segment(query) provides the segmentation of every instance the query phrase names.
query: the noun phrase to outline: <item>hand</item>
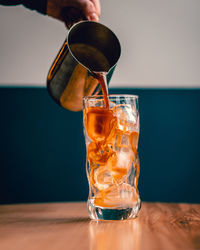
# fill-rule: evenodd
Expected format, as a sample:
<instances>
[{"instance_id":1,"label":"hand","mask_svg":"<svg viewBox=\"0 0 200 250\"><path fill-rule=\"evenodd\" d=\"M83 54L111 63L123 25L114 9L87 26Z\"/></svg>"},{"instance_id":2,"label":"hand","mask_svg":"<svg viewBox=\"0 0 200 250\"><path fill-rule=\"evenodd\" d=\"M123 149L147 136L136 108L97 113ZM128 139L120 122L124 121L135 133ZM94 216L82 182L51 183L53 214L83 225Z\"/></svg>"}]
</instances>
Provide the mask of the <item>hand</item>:
<instances>
[{"instance_id":1,"label":"hand","mask_svg":"<svg viewBox=\"0 0 200 250\"><path fill-rule=\"evenodd\" d=\"M74 23L83 20L98 21L100 16L100 4L99 0L47 0L47 15L51 16L55 18L64 22L69 29Z\"/></svg>"}]
</instances>

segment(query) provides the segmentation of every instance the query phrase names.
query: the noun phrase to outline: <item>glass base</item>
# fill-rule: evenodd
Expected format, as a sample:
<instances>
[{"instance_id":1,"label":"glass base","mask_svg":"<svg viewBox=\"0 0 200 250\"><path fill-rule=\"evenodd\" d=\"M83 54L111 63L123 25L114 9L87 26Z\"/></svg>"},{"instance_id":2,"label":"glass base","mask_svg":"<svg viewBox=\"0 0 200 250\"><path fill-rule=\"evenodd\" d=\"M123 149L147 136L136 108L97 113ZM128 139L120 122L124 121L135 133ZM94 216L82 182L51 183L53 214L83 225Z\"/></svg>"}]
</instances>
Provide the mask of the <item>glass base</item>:
<instances>
[{"instance_id":1,"label":"glass base","mask_svg":"<svg viewBox=\"0 0 200 250\"><path fill-rule=\"evenodd\" d=\"M141 207L141 202L140 200L136 203L134 207L124 208L108 208L95 206L89 199L88 202L88 207L90 218L96 220L124 220L133 218L137 217L139 211Z\"/></svg>"}]
</instances>

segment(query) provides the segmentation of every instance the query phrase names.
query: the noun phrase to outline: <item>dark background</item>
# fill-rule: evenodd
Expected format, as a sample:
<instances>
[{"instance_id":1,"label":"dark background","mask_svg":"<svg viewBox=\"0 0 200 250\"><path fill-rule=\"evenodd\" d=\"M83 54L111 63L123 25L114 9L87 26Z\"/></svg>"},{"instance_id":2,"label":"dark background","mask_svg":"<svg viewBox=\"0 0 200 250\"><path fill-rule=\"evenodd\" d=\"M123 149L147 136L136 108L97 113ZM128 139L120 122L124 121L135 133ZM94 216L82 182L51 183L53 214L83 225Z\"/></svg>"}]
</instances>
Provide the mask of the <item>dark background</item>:
<instances>
[{"instance_id":1,"label":"dark background","mask_svg":"<svg viewBox=\"0 0 200 250\"><path fill-rule=\"evenodd\" d=\"M0 144L0 204L13 203L67 201L86 201L88 192L88 187L85 169L85 148L82 121L82 112L74 113L63 109L53 102L45 88L22 88L0 87L0 129L1 133ZM200 203L200 128L200 89L193 90L189 89L110 89L110 93L122 93L139 95L141 129L140 130L139 153L141 165L139 188L141 199L145 201L179 202Z\"/></svg>"}]
</instances>

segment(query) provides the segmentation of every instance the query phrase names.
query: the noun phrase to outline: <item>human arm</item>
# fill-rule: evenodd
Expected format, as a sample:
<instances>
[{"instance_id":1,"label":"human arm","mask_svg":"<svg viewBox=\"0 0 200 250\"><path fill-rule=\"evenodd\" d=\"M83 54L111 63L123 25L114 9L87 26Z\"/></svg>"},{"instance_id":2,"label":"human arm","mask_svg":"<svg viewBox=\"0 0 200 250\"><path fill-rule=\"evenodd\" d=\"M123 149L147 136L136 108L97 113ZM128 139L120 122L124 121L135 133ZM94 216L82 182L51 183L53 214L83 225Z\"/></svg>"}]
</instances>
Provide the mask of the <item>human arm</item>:
<instances>
[{"instance_id":1,"label":"human arm","mask_svg":"<svg viewBox=\"0 0 200 250\"><path fill-rule=\"evenodd\" d=\"M38 1L24 0L2 0L0 4L7 5L17 5L21 4L28 8L32 10L35 10L43 14L46 14L52 17L64 22L68 28L70 28L72 24L81 20L85 20L98 21L100 16L100 1L98 0L42 0Z\"/></svg>"}]
</instances>

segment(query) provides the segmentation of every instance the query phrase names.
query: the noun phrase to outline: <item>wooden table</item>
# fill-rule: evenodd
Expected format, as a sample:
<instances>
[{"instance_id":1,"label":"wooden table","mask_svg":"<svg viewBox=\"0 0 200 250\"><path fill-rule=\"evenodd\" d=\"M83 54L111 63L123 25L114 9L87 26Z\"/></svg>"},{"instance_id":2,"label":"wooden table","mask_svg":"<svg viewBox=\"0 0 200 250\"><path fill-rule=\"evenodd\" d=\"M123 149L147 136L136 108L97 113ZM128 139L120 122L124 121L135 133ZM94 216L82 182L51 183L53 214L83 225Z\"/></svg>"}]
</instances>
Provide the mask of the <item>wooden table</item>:
<instances>
[{"instance_id":1,"label":"wooden table","mask_svg":"<svg viewBox=\"0 0 200 250\"><path fill-rule=\"evenodd\" d=\"M50 203L46 204L0 205L0 250L30 250L34 249L63 250L79 249L96 250L139 250L164 249L168 250L179 249L200 249L200 205L155 203L143 203L142 208L137 219L125 221L100 221L98 222L89 220L86 205L86 203Z\"/></svg>"}]
</instances>

